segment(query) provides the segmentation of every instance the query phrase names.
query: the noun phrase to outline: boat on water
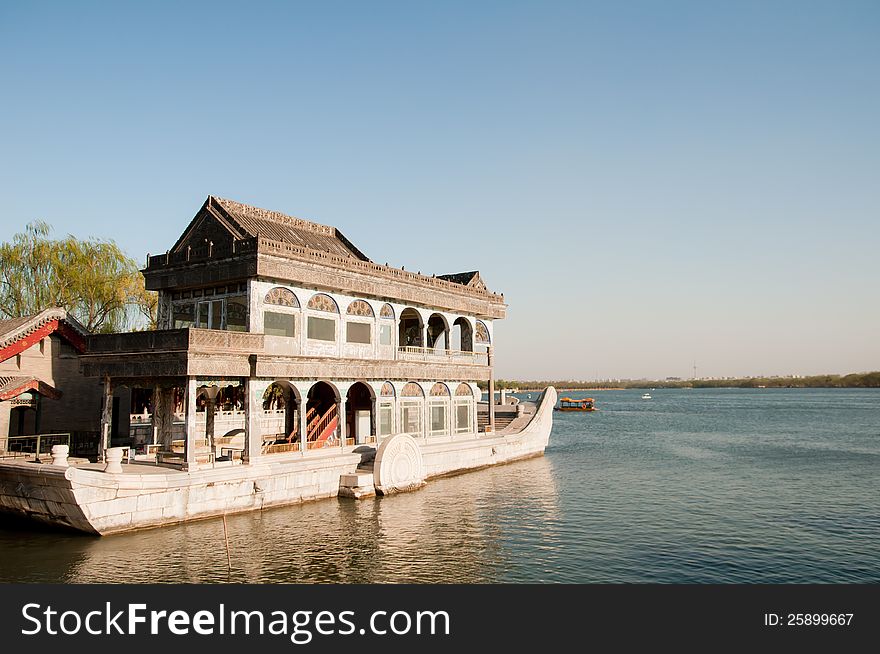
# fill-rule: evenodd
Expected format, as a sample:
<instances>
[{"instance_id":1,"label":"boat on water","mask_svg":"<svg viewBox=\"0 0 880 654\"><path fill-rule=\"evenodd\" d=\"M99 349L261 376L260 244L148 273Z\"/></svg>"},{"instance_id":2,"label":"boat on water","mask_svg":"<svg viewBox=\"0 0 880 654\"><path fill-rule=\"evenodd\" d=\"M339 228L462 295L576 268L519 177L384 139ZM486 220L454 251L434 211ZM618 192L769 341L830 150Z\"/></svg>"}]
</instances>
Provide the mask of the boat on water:
<instances>
[{"instance_id":1,"label":"boat on water","mask_svg":"<svg viewBox=\"0 0 880 654\"><path fill-rule=\"evenodd\" d=\"M594 399L592 398L575 399L564 397L559 399L560 405L554 408L557 411L574 411L587 412L596 411Z\"/></svg>"},{"instance_id":2,"label":"boat on water","mask_svg":"<svg viewBox=\"0 0 880 654\"><path fill-rule=\"evenodd\" d=\"M649 393L644 393L641 397L641 399L645 400L649 400L653 398L652 397Z\"/></svg>"},{"instance_id":3,"label":"boat on water","mask_svg":"<svg viewBox=\"0 0 880 654\"><path fill-rule=\"evenodd\" d=\"M93 534L104 535L339 496L357 499L419 489L430 479L543 454L549 439L557 393L549 386L532 402L494 399L493 322L506 316L504 296L488 290L477 271L432 277L372 262L335 228L210 196L171 249L163 254L148 257L143 271L147 288L158 292L158 328L154 331L108 334L71 333L84 389L101 388L101 410L95 412L96 458L70 457L72 441L51 440L51 453L41 449L39 434L16 434L16 448L0 438L0 511ZM3 386L4 392L46 393L33 403L46 413L57 393L37 379L24 383L17 378ZM44 347L25 319L14 323L18 351ZM70 386L63 397L75 398L82 389Z\"/></svg>"}]
</instances>

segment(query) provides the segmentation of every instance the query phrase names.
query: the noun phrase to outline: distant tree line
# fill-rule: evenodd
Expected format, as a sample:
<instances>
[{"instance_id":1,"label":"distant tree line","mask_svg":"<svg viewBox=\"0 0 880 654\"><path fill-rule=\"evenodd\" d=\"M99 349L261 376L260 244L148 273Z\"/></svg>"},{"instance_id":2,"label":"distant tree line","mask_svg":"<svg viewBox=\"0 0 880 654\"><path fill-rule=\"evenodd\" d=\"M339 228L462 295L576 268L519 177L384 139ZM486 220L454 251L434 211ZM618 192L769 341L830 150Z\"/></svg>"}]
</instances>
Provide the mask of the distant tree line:
<instances>
[{"instance_id":1,"label":"distant tree line","mask_svg":"<svg viewBox=\"0 0 880 654\"><path fill-rule=\"evenodd\" d=\"M760 387L775 388L880 388L880 371L864 373L856 373L844 375L818 375L795 378L785 377L757 377L717 380L713 379L664 381L646 380L606 381L585 381L581 382L558 380L532 381L506 380L500 379L495 381L495 390L505 390L536 391L552 385L558 389L575 390L616 389L673 388L756 388ZM477 382L481 389L487 390L488 386L487 382Z\"/></svg>"}]
</instances>

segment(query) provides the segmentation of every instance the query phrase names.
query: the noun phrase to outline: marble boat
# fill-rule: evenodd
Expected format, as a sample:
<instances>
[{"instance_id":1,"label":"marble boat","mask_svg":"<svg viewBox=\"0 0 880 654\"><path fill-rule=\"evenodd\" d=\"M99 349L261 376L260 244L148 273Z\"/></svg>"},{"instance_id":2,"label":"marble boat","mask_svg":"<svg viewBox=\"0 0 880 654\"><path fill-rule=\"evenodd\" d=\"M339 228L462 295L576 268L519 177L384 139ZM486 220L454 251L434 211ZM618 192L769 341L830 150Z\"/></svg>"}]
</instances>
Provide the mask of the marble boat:
<instances>
[{"instance_id":1,"label":"marble boat","mask_svg":"<svg viewBox=\"0 0 880 654\"><path fill-rule=\"evenodd\" d=\"M158 330L86 336L80 359L82 375L103 387L98 461L70 458L65 445L56 445L50 457L0 459L0 511L85 532L103 535L337 496L360 498L418 489L430 479L543 454L550 435L556 392L551 386L533 403L497 405L494 399L493 346L494 321L505 317L504 296L489 291L477 271L432 277L372 262L335 228L210 196L168 253L148 257L144 272L147 288L159 292ZM489 401L482 401L481 384L487 387Z\"/></svg>"}]
</instances>

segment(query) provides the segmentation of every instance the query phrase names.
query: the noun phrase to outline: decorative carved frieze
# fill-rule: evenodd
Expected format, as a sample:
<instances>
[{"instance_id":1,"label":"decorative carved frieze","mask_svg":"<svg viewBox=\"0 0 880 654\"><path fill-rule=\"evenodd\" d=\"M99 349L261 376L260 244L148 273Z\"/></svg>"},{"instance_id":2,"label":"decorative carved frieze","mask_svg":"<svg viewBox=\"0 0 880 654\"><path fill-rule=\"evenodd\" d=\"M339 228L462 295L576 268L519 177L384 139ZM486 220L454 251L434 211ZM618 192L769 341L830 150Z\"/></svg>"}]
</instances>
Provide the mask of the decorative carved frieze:
<instances>
[{"instance_id":1,"label":"decorative carved frieze","mask_svg":"<svg viewBox=\"0 0 880 654\"><path fill-rule=\"evenodd\" d=\"M389 382L384 382L381 388L380 396L385 397L394 397L395 393L394 386Z\"/></svg>"},{"instance_id":2,"label":"decorative carved frieze","mask_svg":"<svg viewBox=\"0 0 880 654\"><path fill-rule=\"evenodd\" d=\"M448 387L443 382L436 382L432 387L430 391L430 395L434 397L440 396L444 396L448 397L450 394Z\"/></svg>"},{"instance_id":3,"label":"decorative carved frieze","mask_svg":"<svg viewBox=\"0 0 880 654\"><path fill-rule=\"evenodd\" d=\"M339 312L338 308L334 300L329 296L325 294L315 294L309 301L307 305L309 309L314 310L335 313Z\"/></svg>"},{"instance_id":4,"label":"decorative carved frieze","mask_svg":"<svg viewBox=\"0 0 880 654\"><path fill-rule=\"evenodd\" d=\"M275 287L268 292L265 297L264 302L266 304L289 307L299 308L300 306L299 302L293 292L288 289L281 287Z\"/></svg>"},{"instance_id":5,"label":"decorative carved frieze","mask_svg":"<svg viewBox=\"0 0 880 654\"><path fill-rule=\"evenodd\" d=\"M485 324L481 321L477 321L476 325L475 336L475 342L479 344L490 345L490 339L488 330Z\"/></svg>"},{"instance_id":6,"label":"decorative carved frieze","mask_svg":"<svg viewBox=\"0 0 880 654\"><path fill-rule=\"evenodd\" d=\"M418 384L412 382L408 382L403 388L401 392L401 397L424 397L424 394L421 388Z\"/></svg>"},{"instance_id":7,"label":"decorative carved frieze","mask_svg":"<svg viewBox=\"0 0 880 654\"><path fill-rule=\"evenodd\" d=\"M374 317L374 312L368 303L362 300L354 300L349 305L346 312L349 315L365 317Z\"/></svg>"}]
</instances>

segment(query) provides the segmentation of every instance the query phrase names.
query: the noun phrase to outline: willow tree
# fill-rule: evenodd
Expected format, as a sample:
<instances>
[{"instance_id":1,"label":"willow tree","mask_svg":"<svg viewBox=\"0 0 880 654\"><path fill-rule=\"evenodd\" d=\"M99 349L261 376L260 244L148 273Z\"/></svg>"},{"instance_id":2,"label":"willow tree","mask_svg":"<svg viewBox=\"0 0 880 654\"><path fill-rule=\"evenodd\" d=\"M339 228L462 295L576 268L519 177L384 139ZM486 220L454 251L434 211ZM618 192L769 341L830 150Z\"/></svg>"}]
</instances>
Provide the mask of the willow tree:
<instances>
[{"instance_id":1,"label":"willow tree","mask_svg":"<svg viewBox=\"0 0 880 654\"><path fill-rule=\"evenodd\" d=\"M127 256L114 242L95 239L80 240L70 235L61 239L50 238L51 227L43 222L37 221L27 225L25 231L14 236L11 243L0 244L0 316L8 318L34 314L53 306L63 307L92 332L111 332L155 326L156 294L145 290L143 277L135 261Z\"/></svg>"}]
</instances>

